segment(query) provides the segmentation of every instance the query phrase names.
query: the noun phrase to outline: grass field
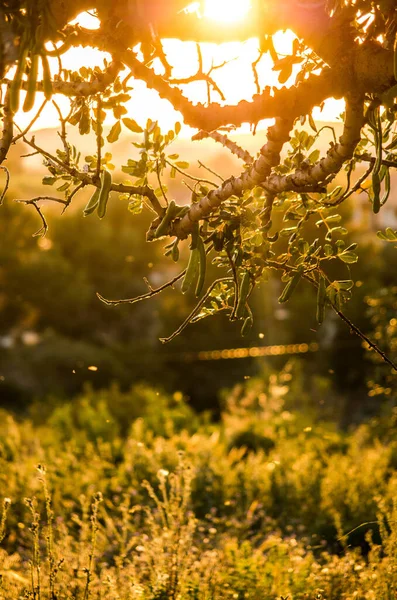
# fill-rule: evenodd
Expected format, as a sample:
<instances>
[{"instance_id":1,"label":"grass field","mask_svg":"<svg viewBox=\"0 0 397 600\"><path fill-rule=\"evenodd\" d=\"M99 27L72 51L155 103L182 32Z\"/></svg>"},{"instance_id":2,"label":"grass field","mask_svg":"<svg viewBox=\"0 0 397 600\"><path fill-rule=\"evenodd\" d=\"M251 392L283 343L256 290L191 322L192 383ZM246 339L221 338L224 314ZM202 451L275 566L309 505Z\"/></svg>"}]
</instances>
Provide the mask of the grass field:
<instances>
[{"instance_id":1,"label":"grass field","mask_svg":"<svg viewBox=\"0 0 397 600\"><path fill-rule=\"evenodd\" d=\"M124 600L196 599L327 600L394 600L397 596L397 410L385 410L383 416L343 432L330 419L322 421L308 401L307 384L288 367L282 373L249 380L225 395L221 421L213 424L208 415L195 415L178 392L171 397L140 385L123 394L116 387L99 393L89 390L65 405L51 399L34 405L27 416L19 420L3 410L0 421L0 490L3 513L0 528L0 599L5 600L28 598L40 600L93 599ZM325 393L318 383L317 394Z\"/></svg>"}]
</instances>

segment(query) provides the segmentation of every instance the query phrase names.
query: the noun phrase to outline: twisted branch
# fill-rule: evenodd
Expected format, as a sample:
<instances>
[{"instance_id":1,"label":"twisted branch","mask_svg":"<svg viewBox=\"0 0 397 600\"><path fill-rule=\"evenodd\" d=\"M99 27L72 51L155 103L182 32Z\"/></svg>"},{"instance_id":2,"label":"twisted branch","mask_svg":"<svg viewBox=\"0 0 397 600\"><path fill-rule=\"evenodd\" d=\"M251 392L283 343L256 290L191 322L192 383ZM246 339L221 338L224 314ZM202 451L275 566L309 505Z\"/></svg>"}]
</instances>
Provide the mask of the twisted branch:
<instances>
[{"instance_id":1,"label":"twisted branch","mask_svg":"<svg viewBox=\"0 0 397 600\"><path fill-rule=\"evenodd\" d=\"M320 75L313 75L296 87L287 89L273 90L267 88L260 94L254 96L252 102L242 100L236 105L221 106L215 102L206 107L201 104L195 105L184 96L180 89L170 86L162 76L158 75L151 69L142 64L131 51L125 51L120 55L120 59L132 72L133 76L144 81L148 87L157 91L161 98L168 100L176 110L182 113L185 123L199 130L212 131L224 126L232 124L238 127L244 123L258 123L261 119L272 118L279 116L287 118L291 115L298 116L302 114L308 114L314 106L318 106L329 96L339 97L343 96L343 85L331 73L331 69L324 69Z\"/></svg>"},{"instance_id":2,"label":"twisted branch","mask_svg":"<svg viewBox=\"0 0 397 600\"><path fill-rule=\"evenodd\" d=\"M274 126L270 127L268 131L268 141L261 149L259 158L255 161L249 169L241 174L238 178L233 177L228 178L217 188L211 191L197 203L192 205L189 211L179 222L175 223L172 229L172 235L176 235L180 240L186 238L196 223L211 213L223 202L234 195L240 196L244 190L251 189L265 181L274 166L279 164L281 150L284 144L289 138L289 133L292 127L293 119L285 119L277 118Z\"/></svg>"},{"instance_id":3,"label":"twisted branch","mask_svg":"<svg viewBox=\"0 0 397 600\"><path fill-rule=\"evenodd\" d=\"M216 131L211 132L201 131L196 134L192 136L192 141L199 141L206 138L211 138L215 141L220 143L223 146L230 150L231 153L235 155L239 158L244 161L245 164L251 164L254 162L254 158L253 158L248 151L241 147L235 142L227 137L227 136Z\"/></svg>"},{"instance_id":4,"label":"twisted branch","mask_svg":"<svg viewBox=\"0 0 397 600\"><path fill-rule=\"evenodd\" d=\"M284 175L272 174L263 185L266 191L272 194L276 194L289 191L293 191L302 192L308 186L324 183L329 183L330 177L336 175L339 171L344 162L352 158L355 149L360 139L360 135L361 129L364 123L363 104L363 97L347 98L346 109L346 118L343 133L339 140L339 143L332 146L325 157L313 165L308 166L306 165L289 175Z\"/></svg>"}]
</instances>

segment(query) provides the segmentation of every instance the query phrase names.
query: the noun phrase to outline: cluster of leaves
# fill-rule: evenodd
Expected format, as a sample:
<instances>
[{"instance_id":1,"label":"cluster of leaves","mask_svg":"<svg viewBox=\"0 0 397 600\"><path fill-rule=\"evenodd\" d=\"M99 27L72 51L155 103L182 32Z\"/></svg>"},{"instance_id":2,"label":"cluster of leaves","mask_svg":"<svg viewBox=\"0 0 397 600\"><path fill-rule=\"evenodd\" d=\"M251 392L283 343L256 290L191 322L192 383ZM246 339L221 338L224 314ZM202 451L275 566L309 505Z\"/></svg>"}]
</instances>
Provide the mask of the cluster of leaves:
<instances>
[{"instance_id":1,"label":"cluster of leaves","mask_svg":"<svg viewBox=\"0 0 397 600\"><path fill-rule=\"evenodd\" d=\"M38 233L46 233L47 225L39 203L41 199L59 201L67 208L75 195L86 187L95 190L84 211L85 217L94 212L103 219L112 191L128 202L129 211L136 216L146 206L157 215L146 237L150 242L168 236L175 238L165 247L165 254L177 262L183 257L180 241L190 236L190 257L186 267L166 284L133 301L147 298L180 281L183 294L193 290L199 302L174 334L161 340L170 341L190 323L221 311L227 312L230 321L238 321L244 335L252 328L254 317L250 303L254 288L267 281L270 270L278 271L285 286L279 298L281 304L288 301L301 281L309 283L317 295L317 322L322 324L328 306L349 322L342 312L355 284L349 268L357 261L356 243L347 244L344 239L347 229L341 225L340 205L356 192L365 191L376 215L390 197L390 169L396 166L395 85L380 93L367 93L355 107L358 115L365 108L361 141L354 151L355 139L349 141L351 127L346 127L338 153L336 136L334 131L324 169L317 143L325 128L317 129L310 106L301 117L296 113L295 126L289 140L288 131L278 134L278 120L268 136L269 149L274 139L281 143L278 151L260 149L256 163L246 157L250 155L217 131L218 140L246 161L240 180L257 166L262 155L271 166L262 180L253 178L235 190L232 177L225 181L208 166L209 179L192 175L189 163L168 149L182 128L178 122L169 132L162 132L156 120L149 119L144 128L128 115L127 103L131 98L131 76L139 77L170 101L187 120L193 108L178 86L200 80L222 94L210 73L204 74L201 50L198 45L198 73L184 79L174 79L154 25L150 36L143 34L140 48L128 44L134 38L127 23L120 22L119 37L126 33L127 47L111 36L112 21L98 9L97 14L102 26L97 34L68 23L55 34L48 2L43 0L36 6L31 0L6 7L7 18L18 21L22 44L16 72L12 81L6 81L11 93L11 112L16 113L21 88L27 89L27 110L31 107L37 89L37 57L44 63L42 87L46 100L51 100L53 89L71 97L69 115L60 115L62 149L53 155L26 137L26 132L19 134L35 151L42 154L51 174L42 181L64 195L64 200L43 197L24 202L34 206L44 224ZM336 1L328 3L328 11L338 17L347 32L354 24L357 40L381 40L385 51L394 45L396 24L394 5L388 0L377 2L363 1L350 3ZM262 94L256 69L263 55L269 53L281 87L293 79L294 89L316 79L317 71L328 72L324 60L302 39L294 39L291 54L282 56L275 49L272 36L264 30L259 43L259 58L252 66L258 94ZM61 55L78 41L109 50L113 60L93 69L83 66L77 71L63 69ZM103 151L106 142L112 144L119 141L123 128L134 135L134 151L120 168L129 178L121 181L110 151ZM81 136L94 131L97 151L87 155L82 165L80 153L67 139L67 125L77 126ZM188 201L181 207L170 197L164 178L185 177ZM273 193L266 187L269 177L278 175L293 184ZM342 164L345 156L346 181L334 188L329 186ZM210 262L223 270L218 278L209 282L207 266ZM50 76L47 56L58 57L59 73ZM364 162L369 165L367 172L352 185L353 172ZM299 176L316 170L318 177L313 176L308 187L299 183ZM49 51L44 41L52 37L57 42L62 39L61 45ZM115 121L105 137L104 124L110 114ZM162 72L153 69L155 57L161 65ZM190 219L186 231L182 226L184 217ZM287 151L279 158L282 146L288 142ZM134 4L133 10L139 18L141 8ZM313 223L318 229L318 235L313 236ZM204 137L215 132L203 131ZM219 201L209 203L215 195ZM304 129L306 120L311 131ZM223 194L225 188L233 192Z\"/></svg>"},{"instance_id":2,"label":"cluster of leaves","mask_svg":"<svg viewBox=\"0 0 397 600\"><path fill-rule=\"evenodd\" d=\"M324 309L328 303L339 311L350 297L354 283L348 270L344 278L333 278L327 274L328 265L337 260L348 266L357 262L356 243L346 244L343 238L349 231L341 225L342 217L337 207L351 194L350 177L359 161L365 159L372 161L372 186L365 188L376 212L386 201L390 193L390 168L394 160L394 131L389 116L376 109L371 117L368 131L358 148L359 153L347 166L347 184L345 190L340 185L323 195L282 193L273 201L271 220L266 209L266 196L261 186L225 201L194 230L190 244L191 258L181 286L184 293L191 288L196 289L196 296L200 296L206 276L206 262L212 258L212 263L226 271L225 276L210 285L194 311L181 327L219 311L228 311L231 320L243 319L243 334L252 326L253 316L248 301L254 287L268 280L269 269L283 271L282 280L287 284L280 297L280 302L288 301L301 278L317 288L318 303L317 312L319 323L324 319ZM128 201L129 210L134 214L140 214L144 205L142 194L133 193L135 189L151 185L155 196L167 206L161 225L156 224L154 238L162 237L169 223L175 224L186 212L189 206L179 206L169 199L164 177L173 178L182 174L188 178L192 204L199 202L218 186L217 182L189 175L189 163L180 159L178 154L170 152L168 148L180 131L180 124L176 123L174 130L163 133L157 123L149 119L144 130L133 119L123 118L123 123L139 138L131 143L139 153L139 158L129 158L121 170L131 178L121 181L120 199ZM45 177L42 183L51 184L61 181L58 191L65 192L67 202L83 185L81 171L94 179L102 172L114 169L111 152L87 156L83 168L79 167L80 156L76 148L66 145L67 150L57 150L58 164L47 157L46 161L52 177ZM315 147L320 132L310 117L310 125L314 133L298 128L294 130L286 157L276 170L281 175L288 175L298 168L305 168L316 163L319 157L319 149ZM69 119L81 127L82 121L93 124L100 148L105 143L102 134L106 108L117 109L120 120L122 113L118 102L125 102L124 93L93 102L91 109L85 99ZM165 254L178 261L180 255L177 238L165 247ZM119 119L108 134L109 143L117 140L121 130ZM371 155L363 153L368 143L377 147L377 159L373 163ZM382 164L383 158L383 144L388 142L386 164ZM319 231L318 237L312 237L314 222ZM65 175L63 166L66 162L71 172ZM380 198L382 181L385 186L384 196ZM86 206L85 214L91 213L90 204ZM117 79L114 89L121 85Z\"/></svg>"}]
</instances>

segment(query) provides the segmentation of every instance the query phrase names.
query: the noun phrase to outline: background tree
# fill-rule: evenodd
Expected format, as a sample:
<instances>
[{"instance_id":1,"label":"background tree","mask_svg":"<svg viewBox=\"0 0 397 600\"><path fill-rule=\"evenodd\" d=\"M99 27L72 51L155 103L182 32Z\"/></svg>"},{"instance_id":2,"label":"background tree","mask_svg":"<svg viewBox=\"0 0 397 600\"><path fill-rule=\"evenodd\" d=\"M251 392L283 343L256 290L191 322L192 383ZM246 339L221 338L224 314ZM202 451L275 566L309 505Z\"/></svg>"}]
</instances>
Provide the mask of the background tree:
<instances>
[{"instance_id":1,"label":"background tree","mask_svg":"<svg viewBox=\"0 0 397 600\"><path fill-rule=\"evenodd\" d=\"M317 296L317 321L321 325L327 305L382 356L382 352L351 323L342 310L354 286L348 267L357 261L356 243L346 245L339 207L363 185L375 215L390 195L390 170L397 165L394 150L397 144L395 123L397 64L395 48L397 13L394 1L328 2L318 1L252 2L250 19L226 29L211 27L205 18L199 18L201 1L186 7L186 1L126 0L110 2L77 0L68 2L10 0L2 4L0 32L1 36L0 73L2 77L3 133L0 145L0 160L8 182L6 159L10 146L21 138L33 152L41 154L50 173L42 183L55 186L62 196L38 196L23 201L36 210L43 224L38 234L46 233L47 223L41 207L46 200L61 204L65 210L86 187L92 195L83 213L104 217L111 191L128 200L132 214L147 208L155 215L147 234L148 242L171 237L165 253L177 263L183 240L189 238L190 257L186 268L154 289L148 281L148 291L135 298L114 301L100 297L106 304L134 303L153 296L182 280L182 292L194 291L199 301L181 325L162 342L169 342L189 324L211 314L223 312L242 325L243 335L254 323L249 304L254 288L268 278L269 272L279 272L284 286L278 301L286 303L302 280L314 286ZM204 72L198 45L198 71L185 80L174 79L161 40L169 37L198 42L258 39L258 61L269 52L282 84L290 78L294 65L301 65L292 87L260 89L255 62L252 67L258 93L249 101L222 105L212 102L212 89L221 93L210 73ZM133 79L141 79L182 114L184 122L198 130L194 140L211 137L244 161L241 173L217 181L218 175L210 172L207 177L189 175L189 165L167 149L182 127L177 123L174 130L162 132L154 119L142 129L124 107ZM70 112L65 116L59 111L61 148L55 152L42 148L28 132L14 128L14 116L21 106L26 113L32 109L37 92L45 95L41 111L60 94L70 98ZM321 158L315 142L325 133L315 125L311 111L330 97L345 98L343 135L331 142L327 154ZM130 158L120 167L130 180L114 181L111 153L102 151L105 143L103 123L109 110L117 120L106 138L109 144L117 140L123 127L138 134L139 160ZM102 68L82 69L77 73L62 69L62 56L72 45L106 50L113 59ZM224 131L249 122L253 129L265 118L275 119L256 158L227 137ZM183 205L178 205L163 185L164 176L182 171L191 179L190 191ZM92 154L84 158L67 137L69 123L83 135L93 129L96 141ZM296 34L291 56L280 57L274 49L271 34L287 27ZM208 103L195 105L184 95L182 86L200 80L208 83ZM79 13L89 9L98 17L100 29L89 30L70 23ZM223 271L210 281L205 268L210 259ZM48 57L59 58L58 74L50 71ZM331 184L339 173L345 174L342 187ZM397 236L390 228L382 236L392 242ZM308 118L312 133L299 127ZM366 172L355 175L361 162L366 165ZM162 64L161 75L153 64L157 58Z\"/></svg>"}]
</instances>

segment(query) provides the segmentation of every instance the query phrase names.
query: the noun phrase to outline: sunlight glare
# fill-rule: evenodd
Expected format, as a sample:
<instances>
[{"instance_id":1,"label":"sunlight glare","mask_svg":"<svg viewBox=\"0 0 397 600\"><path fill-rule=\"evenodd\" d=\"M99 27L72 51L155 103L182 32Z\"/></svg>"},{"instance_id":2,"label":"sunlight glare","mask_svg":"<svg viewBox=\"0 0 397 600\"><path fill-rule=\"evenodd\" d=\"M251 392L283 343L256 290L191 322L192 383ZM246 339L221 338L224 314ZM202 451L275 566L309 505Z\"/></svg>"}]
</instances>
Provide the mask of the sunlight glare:
<instances>
[{"instance_id":1,"label":"sunlight glare","mask_svg":"<svg viewBox=\"0 0 397 600\"><path fill-rule=\"evenodd\" d=\"M244 18L251 8L251 0L205 0L204 16L208 18L219 22L228 23L238 21Z\"/></svg>"},{"instance_id":2,"label":"sunlight glare","mask_svg":"<svg viewBox=\"0 0 397 600\"><path fill-rule=\"evenodd\" d=\"M244 42L229 42L221 44L205 43L200 44L204 70L209 71L211 66L224 65L221 69L212 71L212 76L226 97L226 103L237 104L242 100L251 101L253 96L257 91L252 74L252 63L258 58L258 41L252 38ZM148 118L157 118L161 127L171 129L177 120L183 121L182 115L175 111L170 103L162 99L142 81L135 81L131 93L131 99L127 104L128 113L143 127ZM182 79L192 76L199 67L196 43L168 39L163 41L163 47L169 61L173 66L173 76ZM248 12L252 4L251 0L205 0L205 17L222 21L226 25L234 20L242 19ZM71 49L62 56L62 67L77 72L82 66L94 68L97 64L102 67L104 59L111 61L111 55L92 48L75 47ZM278 72L272 69L273 64L269 54L263 56L257 67L258 81L261 90L266 86L281 87L278 81ZM343 109L343 100L328 99L322 109L316 108L313 113L314 118L323 121L335 121ZM182 85L181 90L193 104L207 102L207 86L201 81L195 81L187 85ZM281 58L291 53L295 35L289 30L277 32L273 37L275 47ZM51 102L33 125L33 130L56 127L58 123L58 114ZM28 113L24 113L21 108L17 116L17 124L23 128L28 125L39 108L43 100L42 94L38 92L34 109ZM96 29L100 23L93 13L82 13L74 21L85 28ZM70 109L70 99L57 94L55 98L63 113L67 114ZM59 66L57 58L50 58L49 62L53 75L58 72ZM195 131L184 125L180 137L190 137ZM105 126L112 126L115 122L112 112L108 111L105 122ZM160 74L163 68L159 60L153 62L153 69ZM248 134L251 127L245 123L237 132ZM213 90L210 101L224 103ZM268 121L262 121L258 127L258 131L268 126ZM299 70L299 66L295 65L293 75ZM292 86L294 76L287 82Z\"/></svg>"}]
</instances>

